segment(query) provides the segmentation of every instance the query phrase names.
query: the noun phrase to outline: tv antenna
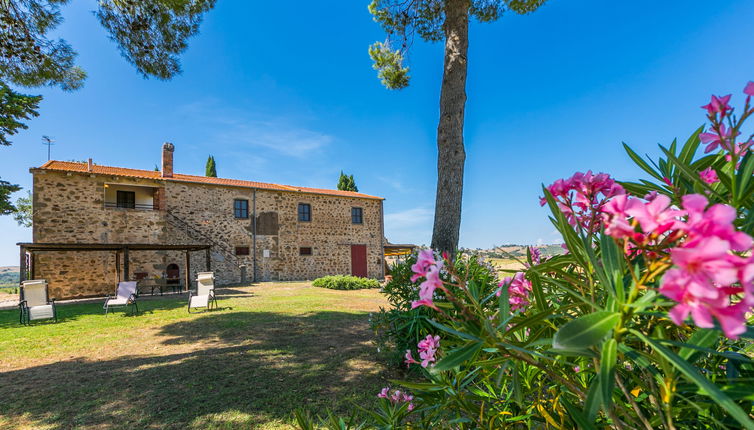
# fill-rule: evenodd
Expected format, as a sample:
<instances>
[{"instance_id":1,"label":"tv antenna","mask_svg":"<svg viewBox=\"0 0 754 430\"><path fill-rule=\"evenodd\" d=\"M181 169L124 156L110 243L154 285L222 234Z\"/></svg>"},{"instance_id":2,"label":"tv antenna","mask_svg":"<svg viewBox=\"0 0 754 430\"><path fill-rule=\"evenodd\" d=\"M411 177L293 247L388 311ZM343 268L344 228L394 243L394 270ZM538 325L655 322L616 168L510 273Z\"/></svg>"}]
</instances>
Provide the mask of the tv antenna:
<instances>
[{"instance_id":1,"label":"tv antenna","mask_svg":"<svg viewBox=\"0 0 754 430\"><path fill-rule=\"evenodd\" d=\"M43 135L42 138L43 142L42 144L47 146L48 157L48 161L51 159L50 154L50 150L55 141L51 138L49 136Z\"/></svg>"}]
</instances>

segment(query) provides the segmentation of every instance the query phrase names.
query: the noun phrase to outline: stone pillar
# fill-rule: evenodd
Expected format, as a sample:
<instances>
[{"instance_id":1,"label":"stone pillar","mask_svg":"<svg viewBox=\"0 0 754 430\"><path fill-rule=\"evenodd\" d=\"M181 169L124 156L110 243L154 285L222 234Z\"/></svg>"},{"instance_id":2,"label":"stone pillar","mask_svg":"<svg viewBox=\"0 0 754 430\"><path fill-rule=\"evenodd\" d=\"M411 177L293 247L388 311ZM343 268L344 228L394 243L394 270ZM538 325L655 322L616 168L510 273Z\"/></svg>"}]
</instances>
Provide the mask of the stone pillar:
<instances>
[{"instance_id":1,"label":"stone pillar","mask_svg":"<svg viewBox=\"0 0 754 430\"><path fill-rule=\"evenodd\" d=\"M174 145L169 142L165 142L162 147L162 169L161 176L167 178L173 178L173 161Z\"/></svg>"}]
</instances>

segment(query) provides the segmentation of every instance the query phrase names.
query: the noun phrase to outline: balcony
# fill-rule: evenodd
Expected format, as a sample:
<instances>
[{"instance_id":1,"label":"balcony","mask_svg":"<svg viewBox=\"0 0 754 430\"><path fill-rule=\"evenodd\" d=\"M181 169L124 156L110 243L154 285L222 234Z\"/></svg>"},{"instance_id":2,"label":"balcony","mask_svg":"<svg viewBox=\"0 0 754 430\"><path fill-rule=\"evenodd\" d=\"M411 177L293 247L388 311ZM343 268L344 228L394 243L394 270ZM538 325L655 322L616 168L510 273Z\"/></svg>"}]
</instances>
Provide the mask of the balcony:
<instances>
[{"instance_id":1,"label":"balcony","mask_svg":"<svg viewBox=\"0 0 754 430\"><path fill-rule=\"evenodd\" d=\"M119 184L104 184L104 208L148 211L157 210L158 206L155 198L159 188L154 187Z\"/></svg>"},{"instance_id":2,"label":"balcony","mask_svg":"<svg viewBox=\"0 0 754 430\"><path fill-rule=\"evenodd\" d=\"M134 203L130 204L121 202L109 202L104 202L104 207L107 208L129 209L142 210L157 210L153 203L151 204L140 204Z\"/></svg>"}]
</instances>

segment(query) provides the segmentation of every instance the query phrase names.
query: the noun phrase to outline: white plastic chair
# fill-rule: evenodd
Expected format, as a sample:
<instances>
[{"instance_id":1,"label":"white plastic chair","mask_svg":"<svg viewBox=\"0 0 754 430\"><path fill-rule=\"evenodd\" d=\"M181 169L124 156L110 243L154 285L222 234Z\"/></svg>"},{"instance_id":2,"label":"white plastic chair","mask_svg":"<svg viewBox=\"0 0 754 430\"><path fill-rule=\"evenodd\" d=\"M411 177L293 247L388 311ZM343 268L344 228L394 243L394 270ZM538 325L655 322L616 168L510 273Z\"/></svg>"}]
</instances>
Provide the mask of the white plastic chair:
<instances>
[{"instance_id":1,"label":"white plastic chair","mask_svg":"<svg viewBox=\"0 0 754 430\"><path fill-rule=\"evenodd\" d=\"M106 299L103 307L106 315L111 307L124 306L130 306L133 311L138 312L138 306L136 302L137 290L137 281L124 281L118 283L115 296L110 296Z\"/></svg>"},{"instance_id":2,"label":"white plastic chair","mask_svg":"<svg viewBox=\"0 0 754 430\"><path fill-rule=\"evenodd\" d=\"M57 317L54 299L50 300L48 294L48 287L45 280L30 280L22 282L20 289L20 300L19 304L20 312L20 320L21 324L29 324L31 320L50 319L54 319L57 323Z\"/></svg>"},{"instance_id":3,"label":"white plastic chair","mask_svg":"<svg viewBox=\"0 0 754 430\"><path fill-rule=\"evenodd\" d=\"M216 310L218 306L214 292L214 272L199 272L197 275L197 291L194 295L190 290L189 293L188 312L191 313L191 309L205 307L207 311L212 309L213 303Z\"/></svg>"}]
</instances>

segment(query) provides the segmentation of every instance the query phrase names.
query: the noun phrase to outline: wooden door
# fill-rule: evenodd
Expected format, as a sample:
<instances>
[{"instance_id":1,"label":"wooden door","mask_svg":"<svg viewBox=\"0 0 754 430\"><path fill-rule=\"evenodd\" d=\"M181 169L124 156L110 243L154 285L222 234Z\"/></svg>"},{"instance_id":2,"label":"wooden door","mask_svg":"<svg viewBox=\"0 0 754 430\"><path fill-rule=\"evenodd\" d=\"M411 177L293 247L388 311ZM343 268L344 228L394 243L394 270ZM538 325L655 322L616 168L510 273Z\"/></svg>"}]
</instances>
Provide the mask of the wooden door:
<instances>
[{"instance_id":1,"label":"wooden door","mask_svg":"<svg viewBox=\"0 0 754 430\"><path fill-rule=\"evenodd\" d=\"M359 277L367 277L367 260L366 245L351 245L351 257L352 275Z\"/></svg>"}]
</instances>

